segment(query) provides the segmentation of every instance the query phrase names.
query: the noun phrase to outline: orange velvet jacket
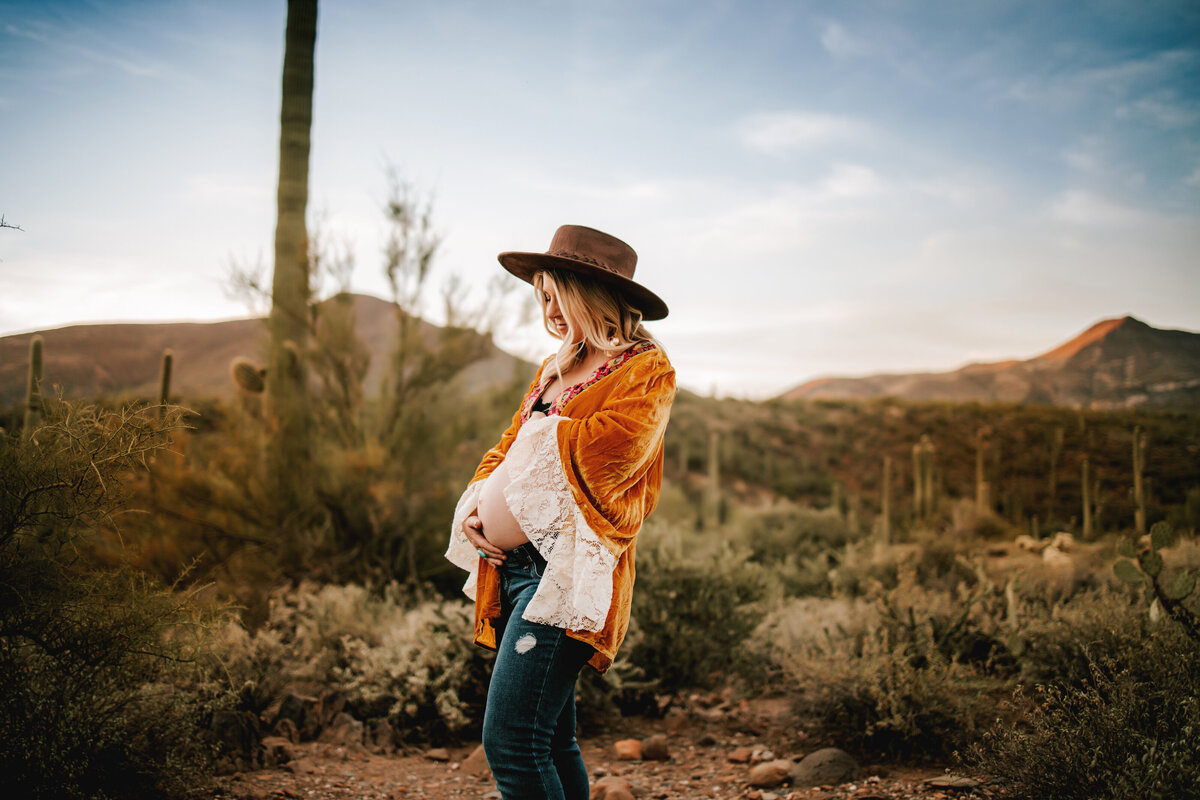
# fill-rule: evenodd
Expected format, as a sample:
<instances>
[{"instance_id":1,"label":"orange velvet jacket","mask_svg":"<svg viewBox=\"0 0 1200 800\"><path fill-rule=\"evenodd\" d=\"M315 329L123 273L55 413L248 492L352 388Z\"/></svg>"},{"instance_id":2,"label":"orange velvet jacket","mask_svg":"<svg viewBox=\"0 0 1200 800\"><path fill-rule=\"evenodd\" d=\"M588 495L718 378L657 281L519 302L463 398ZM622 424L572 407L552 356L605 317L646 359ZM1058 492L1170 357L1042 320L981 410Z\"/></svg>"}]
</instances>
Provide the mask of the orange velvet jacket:
<instances>
[{"instance_id":1,"label":"orange velvet jacket","mask_svg":"<svg viewBox=\"0 0 1200 800\"><path fill-rule=\"evenodd\" d=\"M542 373L550 359L539 368L522 405L498 443L484 457L456 508L447 558L470 573L463 591L475 600L475 643L491 649L497 648L494 620L500 615L500 571L479 557L462 532L461 523L475 508L484 482L501 462L508 462L512 481L504 490L505 500L527 536L548 563L538 588L523 618L566 629L569 636L591 644L596 650L589 664L602 674L611 664L628 628L634 577L635 540L642 525L657 503L662 483L664 435L675 394L675 373L664 352L650 343L642 341L603 365L586 382L565 391L545 418L529 419L531 408L543 388Z\"/></svg>"}]
</instances>

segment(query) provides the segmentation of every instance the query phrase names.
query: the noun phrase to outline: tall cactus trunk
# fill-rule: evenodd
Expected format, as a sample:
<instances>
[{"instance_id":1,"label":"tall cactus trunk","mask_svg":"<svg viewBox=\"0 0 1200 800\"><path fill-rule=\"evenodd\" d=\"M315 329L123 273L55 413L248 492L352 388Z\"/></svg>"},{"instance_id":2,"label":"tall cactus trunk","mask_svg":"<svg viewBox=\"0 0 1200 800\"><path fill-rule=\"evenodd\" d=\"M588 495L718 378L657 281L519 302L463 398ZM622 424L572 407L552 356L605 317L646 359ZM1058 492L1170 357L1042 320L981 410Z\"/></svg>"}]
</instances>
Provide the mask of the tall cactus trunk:
<instances>
[{"instance_id":1,"label":"tall cactus trunk","mask_svg":"<svg viewBox=\"0 0 1200 800\"><path fill-rule=\"evenodd\" d=\"M30 341L29 367L27 375L27 387L24 406L24 416L22 432L23 438L27 439L31 437L34 427L41 415L43 399L41 388L42 382L42 355L43 341L41 336L35 334Z\"/></svg>"},{"instance_id":2,"label":"tall cactus trunk","mask_svg":"<svg viewBox=\"0 0 1200 800\"><path fill-rule=\"evenodd\" d=\"M885 455L883 461L883 469L881 491L881 499L880 534L883 544L890 544L892 536L891 527L891 485L892 457Z\"/></svg>"},{"instance_id":3,"label":"tall cactus trunk","mask_svg":"<svg viewBox=\"0 0 1200 800\"><path fill-rule=\"evenodd\" d=\"M281 514L302 506L310 473L309 429L303 356L308 336L309 273L306 218L317 7L316 0L288 0L282 91L279 164L272 303L269 321L270 349L266 385L266 404L270 441L268 464L271 482Z\"/></svg>"},{"instance_id":4,"label":"tall cactus trunk","mask_svg":"<svg viewBox=\"0 0 1200 800\"><path fill-rule=\"evenodd\" d=\"M1091 487L1089 464L1088 456L1084 456L1081 465L1082 513L1082 534L1084 538L1090 540L1093 536L1092 500L1090 495Z\"/></svg>"},{"instance_id":5,"label":"tall cactus trunk","mask_svg":"<svg viewBox=\"0 0 1200 800\"><path fill-rule=\"evenodd\" d=\"M1133 466L1134 488L1135 522L1136 533L1140 536L1146 534L1146 511L1144 485L1144 470L1146 445L1145 434L1140 426L1135 426L1133 438Z\"/></svg>"},{"instance_id":6,"label":"tall cactus trunk","mask_svg":"<svg viewBox=\"0 0 1200 800\"><path fill-rule=\"evenodd\" d=\"M708 475L703 514L703 524L706 529L715 529L718 525L720 510L720 480L719 443L720 437L718 431L710 431L709 436L708 461Z\"/></svg>"},{"instance_id":7,"label":"tall cactus trunk","mask_svg":"<svg viewBox=\"0 0 1200 800\"><path fill-rule=\"evenodd\" d=\"M163 351L160 375L160 386L157 412L159 420L163 418L170 395L170 387L173 363L173 353L168 349Z\"/></svg>"},{"instance_id":8,"label":"tall cactus trunk","mask_svg":"<svg viewBox=\"0 0 1200 800\"><path fill-rule=\"evenodd\" d=\"M976 468L975 472L976 498L976 514L982 516L990 509L989 486L985 478L984 454L985 448L985 433L981 429L976 435Z\"/></svg>"}]
</instances>

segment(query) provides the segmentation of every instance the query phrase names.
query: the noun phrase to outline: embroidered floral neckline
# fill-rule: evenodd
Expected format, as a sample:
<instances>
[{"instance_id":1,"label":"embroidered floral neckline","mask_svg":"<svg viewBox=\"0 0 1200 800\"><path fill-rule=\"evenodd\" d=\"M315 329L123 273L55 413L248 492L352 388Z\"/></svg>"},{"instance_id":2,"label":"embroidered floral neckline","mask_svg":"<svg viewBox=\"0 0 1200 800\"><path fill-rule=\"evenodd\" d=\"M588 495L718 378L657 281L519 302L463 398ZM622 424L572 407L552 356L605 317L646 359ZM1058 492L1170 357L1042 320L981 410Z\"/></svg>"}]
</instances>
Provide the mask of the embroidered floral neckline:
<instances>
[{"instance_id":1,"label":"embroidered floral neckline","mask_svg":"<svg viewBox=\"0 0 1200 800\"><path fill-rule=\"evenodd\" d=\"M599 366L589 378L566 389L551 403L547 412L548 416L559 415L564 407L579 394L600 380L618 369L634 356L657 348L653 342L643 340L636 343ZM542 381L529 392L522 405L521 422L527 422L532 412L533 407L553 378L549 377Z\"/></svg>"}]
</instances>

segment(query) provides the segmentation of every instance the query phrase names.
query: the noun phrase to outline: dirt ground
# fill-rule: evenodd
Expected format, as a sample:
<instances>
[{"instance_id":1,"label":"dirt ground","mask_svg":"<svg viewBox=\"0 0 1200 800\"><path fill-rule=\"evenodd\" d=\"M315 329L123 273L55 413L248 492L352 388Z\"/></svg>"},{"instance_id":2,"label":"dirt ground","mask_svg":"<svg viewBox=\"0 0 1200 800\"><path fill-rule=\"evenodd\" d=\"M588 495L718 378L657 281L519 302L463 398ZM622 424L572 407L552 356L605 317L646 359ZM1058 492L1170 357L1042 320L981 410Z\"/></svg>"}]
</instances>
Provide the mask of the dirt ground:
<instances>
[{"instance_id":1,"label":"dirt ground","mask_svg":"<svg viewBox=\"0 0 1200 800\"><path fill-rule=\"evenodd\" d=\"M780 709L766 701L756 708L744 702L735 708L658 719L626 719L612 729L581 737L580 744L594 785L607 775L628 779L638 800L683 800L687 798L737 798L741 800L899 800L903 798L976 800L981 796L969 790L940 788L925 781L945 776L948 770L940 766L916 767L864 763L858 780L836 786L794 788L785 784L760 788L749 784L751 770L757 762L799 758L823 746L786 725ZM476 741L438 753L414 749L389 755L373 755L362 750L321 743L292 744L290 761L282 768L223 776L210 796L240 800L459 800L497 800L499 796L487 771L471 772L476 762L466 761L479 745ZM661 733L668 739L669 759L656 761L618 760L613 746L617 740L648 737ZM749 751L751 758L743 763L729 759L740 749L743 760ZM429 756L448 756L448 760L435 760Z\"/></svg>"}]
</instances>

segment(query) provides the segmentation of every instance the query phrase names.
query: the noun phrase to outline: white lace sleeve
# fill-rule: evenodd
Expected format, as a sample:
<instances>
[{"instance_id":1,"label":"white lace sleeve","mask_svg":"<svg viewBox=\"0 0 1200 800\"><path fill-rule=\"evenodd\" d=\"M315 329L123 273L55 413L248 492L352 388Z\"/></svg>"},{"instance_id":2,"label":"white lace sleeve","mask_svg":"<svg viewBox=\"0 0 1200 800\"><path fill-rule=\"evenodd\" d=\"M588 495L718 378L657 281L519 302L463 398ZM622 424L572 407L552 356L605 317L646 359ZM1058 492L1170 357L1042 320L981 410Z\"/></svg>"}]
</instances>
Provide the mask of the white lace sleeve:
<instances>
[{"instance_id":1,"label":"white lace sleeve","mask_svg":"<svg viewBox=\"0 0 1200 800\"><path fill-rule=\"evenodd\" d=\"M531 542L548 563L540 583L523 615L524 620L575 630L598 631L603 629L611 605L616 558L587 524L572 495L558 449L557 425L568 418L553 416L531 420L524 424L506 456L511 478L503 493L510 510Z\"/></svg>"},{"instance_id":2,"label":"white lace sleeve","mask_svg":"<svg viewBox=\"0 0 1200 800\"><path fill-rule=\"evenodd\" d=\"M467 571L469 575L463 587L464 592L470 599L475 600L480 557L475 548L466 537L462 530L462 525L466 518L476 508L485 480L481 480L469 485L459 500L454 514L449 544L445 557L457 566Z\"/></svg>"}]
</instances>

